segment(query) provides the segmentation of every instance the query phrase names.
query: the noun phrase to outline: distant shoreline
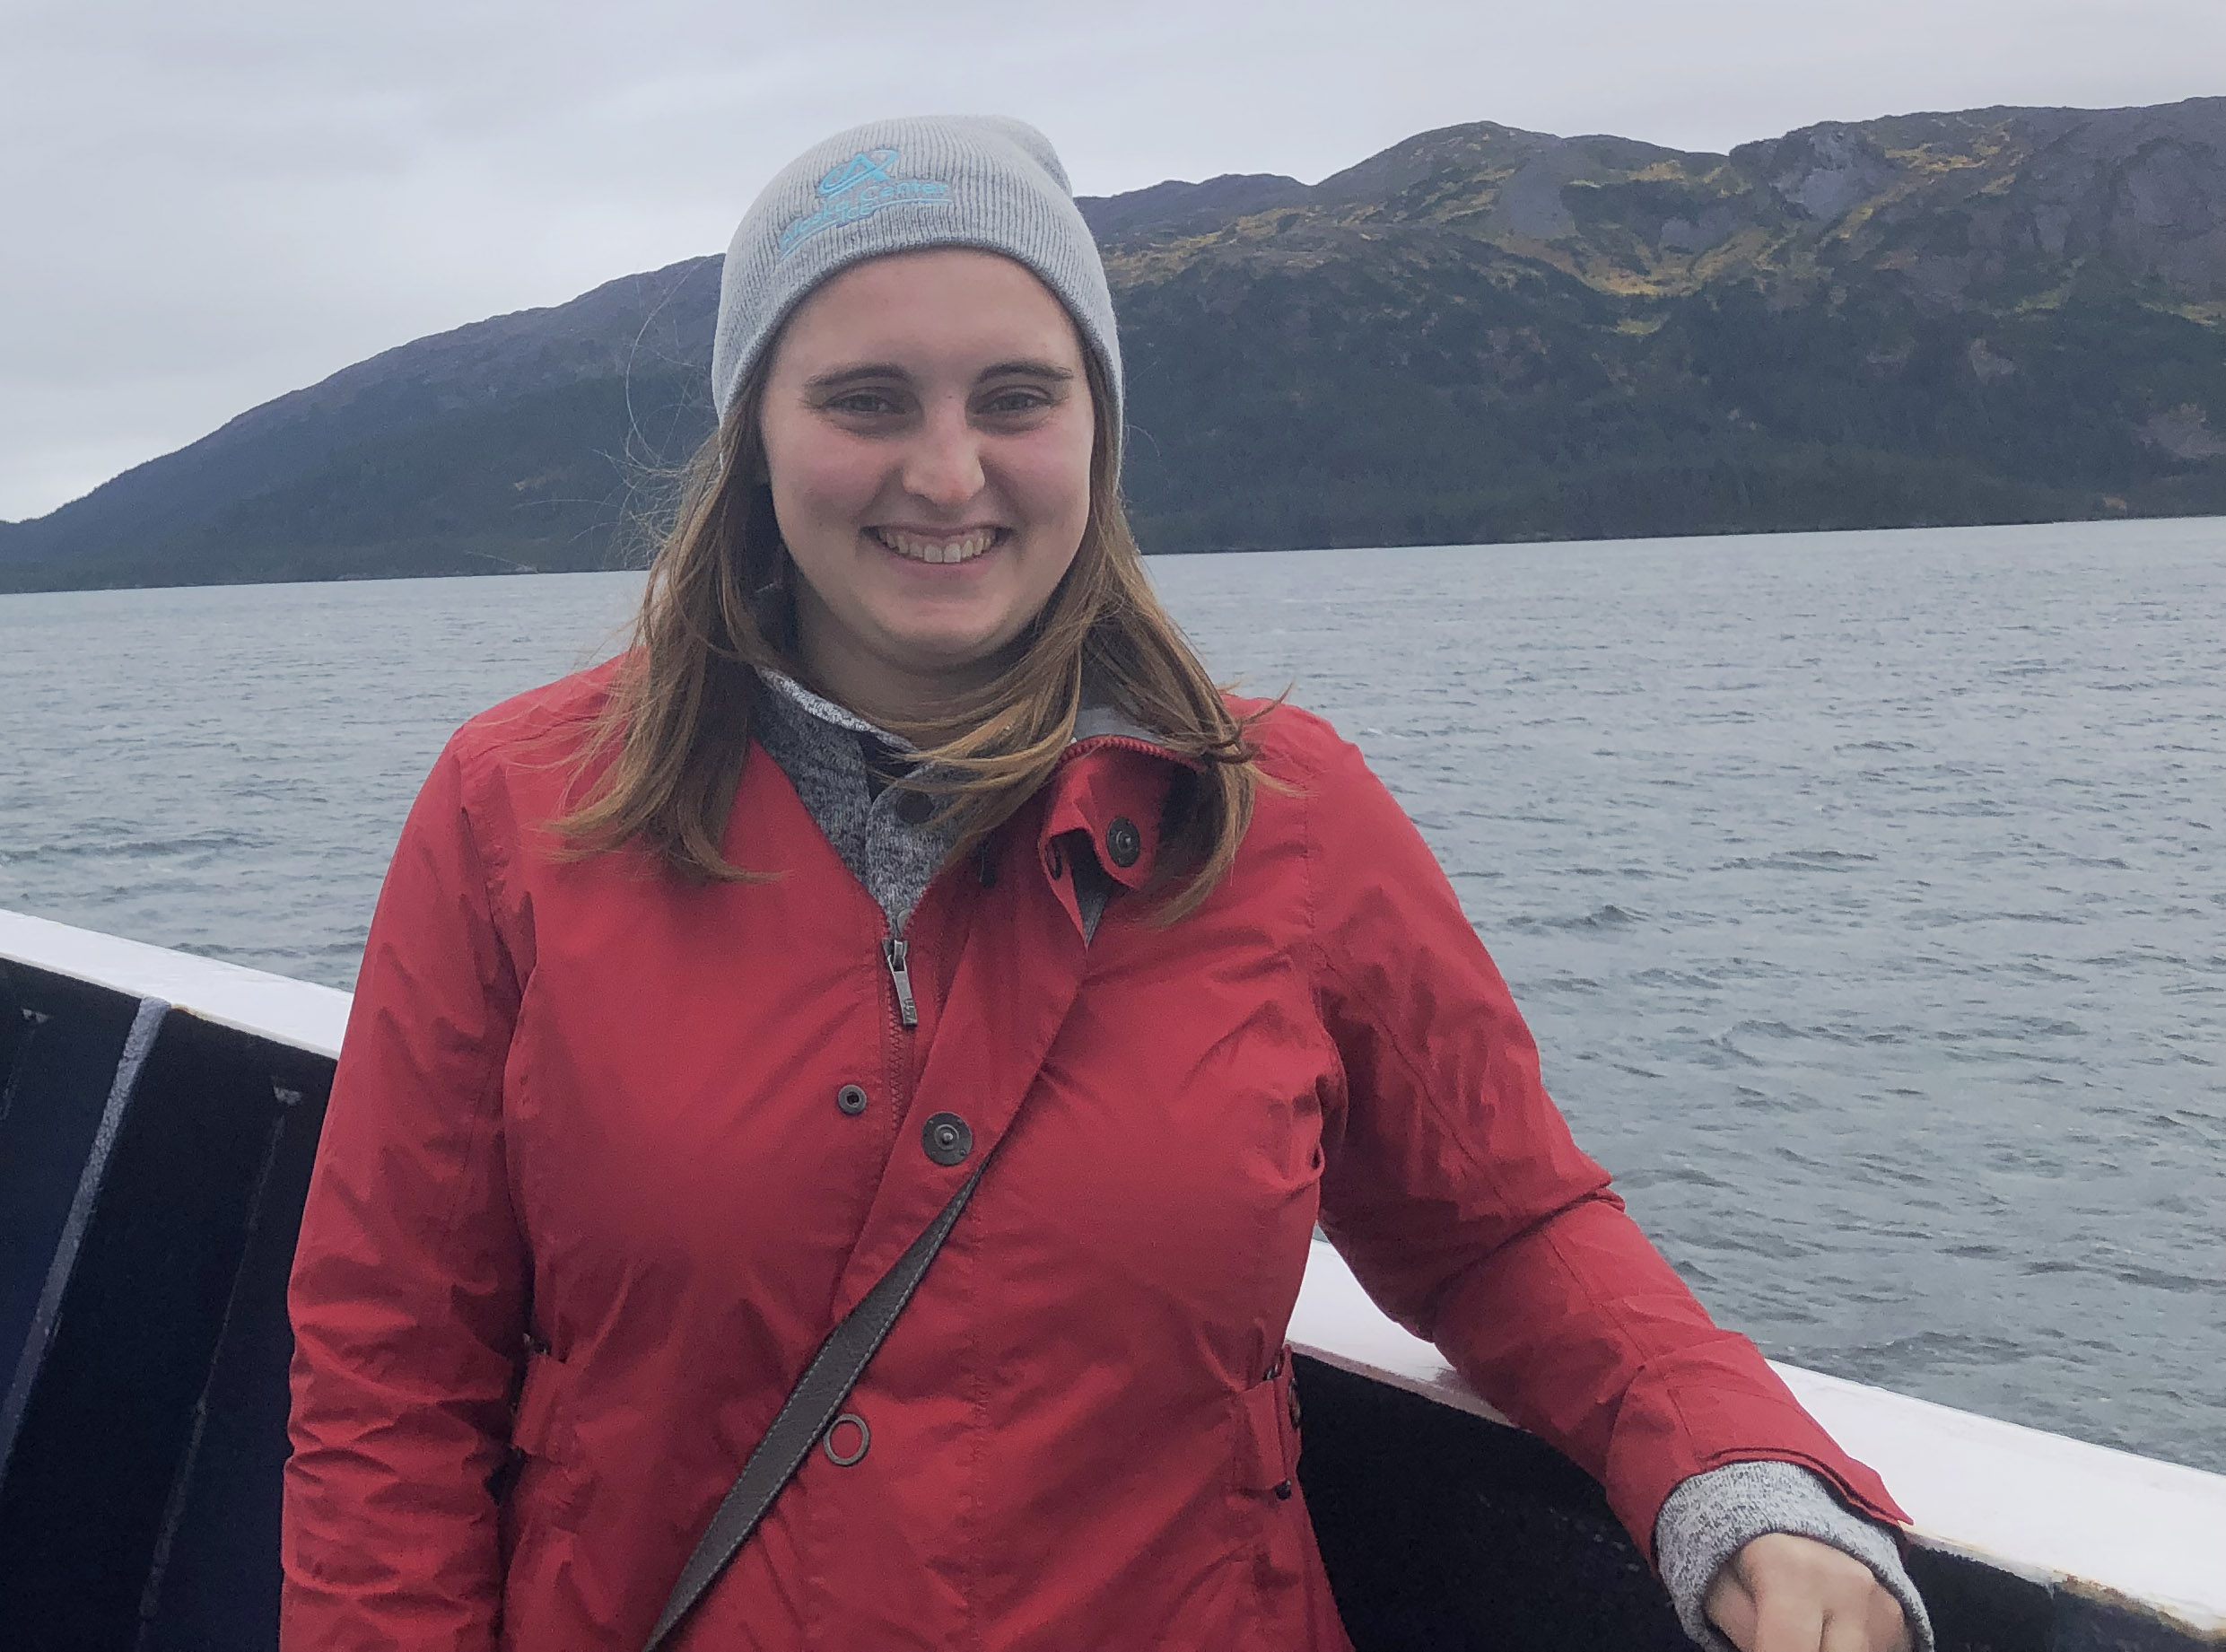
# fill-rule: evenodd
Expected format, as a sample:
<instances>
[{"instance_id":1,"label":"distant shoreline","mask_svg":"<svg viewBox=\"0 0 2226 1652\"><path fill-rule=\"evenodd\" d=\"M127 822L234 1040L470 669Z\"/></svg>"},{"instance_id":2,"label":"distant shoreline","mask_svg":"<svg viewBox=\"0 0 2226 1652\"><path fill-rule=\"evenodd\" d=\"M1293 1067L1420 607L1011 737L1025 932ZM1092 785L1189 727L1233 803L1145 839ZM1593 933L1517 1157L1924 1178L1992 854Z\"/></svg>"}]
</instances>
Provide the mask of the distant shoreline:
<instances>
[{"instance_id":1,"label":"distant shoreline","mask_svg":"<svg viewBox=\"0 0 2226 1652\"><path fill-rule=\"evenodd\" d=\"M1781 529L1709 531L1687 534L1363 546L1221 546L1145 553L1148 560L1183 560L1206 556L1286 555L1360 555L1457 549L1488 552L1561 545L1575 549L1611 546L1658 545L1665 546L1738 539L1780 539L1801 537L1863 538L1933 533L1978 533L2030 529L2119 526L2129 529L2175 522L2219 522L2222 553L2226 555L2226 512L2177 516L2075 518L2031 522L1925 523L1851 529ZM605 567L449 569L432 572L380 573L347 573L308 580L254 579L17 587L6 585L4 566L0 566L0 597L155 590L234 589L264 586L381 583L394 581L560 577L573 574L645 574L643 565Z\"/></svg>"}]
</instances>

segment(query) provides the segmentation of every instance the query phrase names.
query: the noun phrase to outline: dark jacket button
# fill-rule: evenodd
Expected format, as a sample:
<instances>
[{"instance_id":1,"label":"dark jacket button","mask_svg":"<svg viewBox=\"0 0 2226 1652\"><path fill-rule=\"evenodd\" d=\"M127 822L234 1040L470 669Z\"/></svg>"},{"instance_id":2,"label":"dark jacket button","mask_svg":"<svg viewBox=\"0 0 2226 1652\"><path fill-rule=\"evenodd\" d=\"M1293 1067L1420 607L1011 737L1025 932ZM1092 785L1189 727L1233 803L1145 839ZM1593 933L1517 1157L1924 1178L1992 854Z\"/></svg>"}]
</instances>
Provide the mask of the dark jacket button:
<instances>
[{"instance_id":1,"label":"dark jacket button","mask_svg":"<svg viewBox=\"0 0 2226 1652\"><path fill-rule=\"evenodd\" d=\"M973 1133L965 1121L957 1114L946 1112L931 1115L923 1125L922 1141L924 1151L933 1163L947 1167L956 1166L967 1158L973 1147Z\"/></svg>"},{"instance_id":2,"label":"dark jacket button","mask_svg":"<svg viewBox=\"0 0 2226 1652\"><path fill-rule=\"evenodd\" d=\"M895 806L897 818L908 826L918 827L926 824L936 810L936 800L930 793L908 790L901 793Z\"/></svg>"},{"instance_id":3,"label":"dark jacket button","mask_svg":"<svg viewBox=\"0 0 2226 1652\"><path fill-rule=\"evenodd\" d=\"M1140 856L1142 845L1140 835L1133 822L1125 817L1117 817L1110 823L1105 835L1105 845L1108 857L1115 866L1125 869L1135 864Z\"/></svg>"},{"instance_id":4,"label":"dark jacket button","mask_svg":"<svg viewBox=\"0 0 2226 1652\"><path fill-rule=\"evenodd\" d=\"M869 1104L868 1093L857 1084L846 1084L838 1090L835 1103L843 1114L854 1115L864 1112Z\"/></svg>"}]
</instances>

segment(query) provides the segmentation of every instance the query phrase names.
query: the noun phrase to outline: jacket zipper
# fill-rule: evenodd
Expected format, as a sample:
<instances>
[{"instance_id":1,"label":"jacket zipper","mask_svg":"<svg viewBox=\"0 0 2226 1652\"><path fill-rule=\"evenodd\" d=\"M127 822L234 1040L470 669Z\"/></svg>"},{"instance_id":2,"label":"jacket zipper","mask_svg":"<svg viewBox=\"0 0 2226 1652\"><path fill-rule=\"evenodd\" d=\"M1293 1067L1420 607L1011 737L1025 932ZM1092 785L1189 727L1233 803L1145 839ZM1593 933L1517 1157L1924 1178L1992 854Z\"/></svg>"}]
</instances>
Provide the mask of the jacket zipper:
<instances>
[{"instance_id":1,"label":"jacket zipper","mask_svg":"<svg viewBox=\"0 0 2226 1652\"><path fill-rule=\"evenodd\" d=\"M902 1026L908 1029L916 1027L918 1021L917 1009L907 961L909 943L903 940L893 937L884 940L881 945L884 959L894 987Z\"/></svg>"}]
</instances>

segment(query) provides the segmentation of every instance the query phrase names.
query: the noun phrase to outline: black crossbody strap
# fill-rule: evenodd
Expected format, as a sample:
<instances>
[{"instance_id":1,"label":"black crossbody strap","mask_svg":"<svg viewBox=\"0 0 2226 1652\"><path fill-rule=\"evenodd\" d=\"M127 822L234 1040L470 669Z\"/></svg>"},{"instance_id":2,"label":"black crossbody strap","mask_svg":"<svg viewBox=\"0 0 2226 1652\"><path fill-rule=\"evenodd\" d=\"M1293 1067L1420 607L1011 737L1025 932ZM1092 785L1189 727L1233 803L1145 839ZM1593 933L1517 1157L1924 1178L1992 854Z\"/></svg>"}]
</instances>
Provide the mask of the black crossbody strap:
<instances>
[{"instance_id":1,"label":"black crossbody strap","mask_svg":"<svg viewBox=\"0 0 2226 1652\"><path fill-rule=\"evenodd\" d=\"M931 1223L828 1335L796 1383L705 1529L677 1578L643 1651L656 1652L727 1566L832 1422L924 1276L976 1188L989 1162L987 1156Z\"/></svg>"}]
</instances>

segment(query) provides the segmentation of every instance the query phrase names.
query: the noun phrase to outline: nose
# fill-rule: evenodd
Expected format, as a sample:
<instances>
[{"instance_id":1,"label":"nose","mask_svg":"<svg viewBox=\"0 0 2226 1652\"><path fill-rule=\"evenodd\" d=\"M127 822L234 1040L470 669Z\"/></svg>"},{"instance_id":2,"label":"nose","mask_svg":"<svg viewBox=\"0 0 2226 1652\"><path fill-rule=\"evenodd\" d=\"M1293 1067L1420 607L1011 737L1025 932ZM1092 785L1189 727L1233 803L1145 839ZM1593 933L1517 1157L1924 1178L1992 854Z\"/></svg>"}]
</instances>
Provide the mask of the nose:
<instances>
[{"instance_id":1,"label":"nose","mask_svg":"<svg viewBox=\"0 0 2226 1652\"><path fill-rule=\"evenodd\" d=\"M904 455L901 477L906 492L921 502L940 507L956 508L977 497L985 483L979 434L972 426L962 401L940 402L929 408Z\"/></svg>"}]
</instances>

